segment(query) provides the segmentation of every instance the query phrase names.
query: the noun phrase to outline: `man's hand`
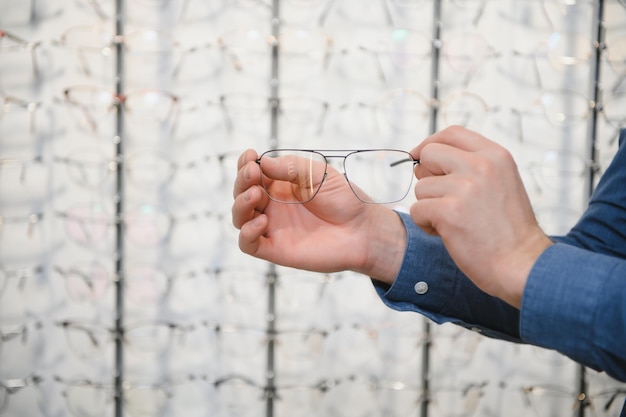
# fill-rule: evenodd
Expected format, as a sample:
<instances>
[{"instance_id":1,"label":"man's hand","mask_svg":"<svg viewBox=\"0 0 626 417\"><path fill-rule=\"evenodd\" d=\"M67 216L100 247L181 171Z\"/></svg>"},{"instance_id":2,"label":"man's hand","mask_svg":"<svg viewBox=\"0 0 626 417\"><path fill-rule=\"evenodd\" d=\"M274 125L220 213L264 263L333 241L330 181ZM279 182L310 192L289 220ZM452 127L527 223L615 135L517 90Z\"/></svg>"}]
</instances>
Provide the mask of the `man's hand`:
<instances>
[{"instance_id":1,"label":"man's hand","mask_svg":"<svg viewBox=\"0 0 626 417\"><path fill-rule=\"evenodd\" d=\"M440 236L450 254L459 267L479 288L519 308L528 274L538 257L552 243L538 225L515 163L510 153L498 144L464 128L454 126L434 134L411 151L412 156L421 161L415 170L418 183L415 187L415 193L418 201L411 208L411 217L426 233Z\"/></svg>"},{"instance_id":2,"label":"man's hand","mask_svg":"<svg viewBox=\"0 0 626 417\"><path fill-rule=\"evenodd\" d=\"M363 203L355 196L343 175L329 166L327 175L319 191L312 200L306 203L285 204L271 200L264 191L261 180L261 167L255 162L259 156L253 149L242 154L238 162L238 172L233 191L235 199L232 210L233 224L240 230L239 245L243 252L281 265L320 272L351 270L363 273L380 280L391 283L399 270L406 246L405 230L397 214L384 206ZM281 161L275 161L277 166L268 165L264 174L266 183L275 188L273 192L287 197L298 190L304 174L292 171L298 164L281 166Z\"/></svg>"}]
</instances>

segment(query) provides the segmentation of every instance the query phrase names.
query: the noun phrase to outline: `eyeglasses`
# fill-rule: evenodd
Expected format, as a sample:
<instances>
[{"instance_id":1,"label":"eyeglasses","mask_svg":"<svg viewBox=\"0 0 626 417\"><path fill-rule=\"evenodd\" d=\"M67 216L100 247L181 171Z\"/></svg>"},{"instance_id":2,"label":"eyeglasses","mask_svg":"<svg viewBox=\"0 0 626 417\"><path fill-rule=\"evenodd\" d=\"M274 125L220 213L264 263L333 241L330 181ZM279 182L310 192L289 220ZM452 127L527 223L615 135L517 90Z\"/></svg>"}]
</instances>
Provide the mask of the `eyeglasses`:
<instances>
[{"instance_id":1,"label":"eyeglasses","mask_svg":"<svg viewBox=\"0 0 626 417\"><path fill-rule=\"evenodd\" d=\"M98 123L101 118L121 107L135 120L151 123L161 127L169 125L170 130L174 124L178 106L178 96L159 90L150 89L136 90L120 95L102 87L80 85L66 88L63 92L64 101L71 107L78 110L81 117L80 124L85 124L94 133L98 133Z\"/></svg>"},{"instance_id":2,"label":"eyeglasses","mask_svg":"<svg viewBox=\"0 0 626 417\"><path fill-rule=\"evenodd\" d=\"M174 274L167 274L155 266L144 264L138 264L127 267L121 277L110 272L109 268L96 260L89 262L80 263L67 268L55 266L54 271L64 278L66 290L70 299L78 303L96 303L102 301L112 283L123 278L123 282L125 286L125 297L135 305L142 306L156 305L164 300L170 293L177 281L196 278L210 275L209 271L192 270Z\"/></svg>"},{"instance_id":3,"label":"eyeglasses","mask_svg":"<svg viewBox=\"0 0 626 417\"><path fill-rule=\"evenodd\" d=\"M8 405L9 395L14 394L27 387L31 386L35 386L41 383L42 379L39 375L32 375L25 378L17 379L12 379L0 381L0 414L2 414L6 409Z\"/></svg>"},{"instance_id":4,"label":"eyeglasses","mask_svg":"<svg viewBox=\"0 0 626 417\"><path fill-rule=\"evenodd\" d=\"M44 267L42 266L27 267L13 268L6 268L0 265L0 295L2 294L9 280L14 279L18 280L17 287L21 292L23 290L27 279L32 279L37 275L44 274Z\"/></svg>"},{"instance_id":5,"label":"eyeglasses","mask_svg":"<svg viewBox=\"0 0 626 417\"><path fill-rule=\"evenodd\" d=\"M43 218L43 213L32 213L27 215L21 216L4 216L0 214L0 237L6 225L13 224L18 224L27 223L26 235L31 240L35 231L35 227Z\"/></svg>"},{"instance_id":6,"label":"eyeglasses","mask_svg":"<svg viewBox=\"0 0 626 417\"><path fill-rule=\"evenodd\" d=\"M200 222L208 221L211 225L220 223L225 214L207 211L177 216L165 211L161 207L150 204L142 204L130 209L122 215L113 215L110 207L102 203L96 202L77 203L65 211L56 212L58 217L64 219L65 230L68 236L75 242L81 245L92 247L98 246L111 237L112 227L123 222L125 229L125 236L136 245L147 247L154 247L171 241L175 229L188 222L196 225ZM215 227L211 230L224 231Z\"/></svg>"},{"instance_id":7,"label":"eyeglasses","mask_svg":"<svg viewBox=\"0 0 626 417\"><path fill-rule=\"evenodd\" d=\"M54 380L65 385L62 395L65 399L66 405L70 412L76 417L90 417L101 416L112 402L115 395L114 388L111 384L101 383L86 379L76 380L66 380L56 375ZM122 386L122 393L117 393L123 397L125 409L134 417L142 417L152 415L159 415L167 405L171 395L168 388L165 384L136 384L125 381Z\"/></svg>"},{"instance_id":8,"label":"eyeglasses","mask_svg":"<svg viewBox=\"0 0 626 417\"><path fill-rule=\"evenodd\" d=\"M285 29L276 37L262 30L252 29L245 29L226 32L218 38L218 43L229 59L234 69L239 73L255 76L268 77L268 73L272 47L278 46L280 51L279 56L281 68L281 81L285 83L300 81L318 75L327 69L333 42L329 36L318 30L294 29Z\"/></svg>"},{"instance_id":9,"label":"eyeglasses","mask_svg":"<svg viewBox=\"0 0 626 417\"><path fill-rule=\"evenodd\" d=\"M530 105L523 109L512 109L511 111L516 120L520 142L526 141L528 136L527 131L535 132L537 120L543 120L560 129L567 129L580 126L582 123L587 121L593 108L595 103L583 95L575 91L563 90L554 90L552 91L545 91L535 98ZM546 124L541 122L541 128L545 130Z\"/></svg>"},{"instance_id":10,"label":"eyeglasses","mask_svg":"<svg viewBox=\"0 0 626 417\"><path fill-rule=\"evenodd\" d=\"M28 132L31 134L35 133L35 112L41 105L41 103L28 101L12 96L8 96L0 94L0 122L6 117L13 119L18 118L21 122L22 120L21 114L25 112L28 118Z\"/></svg>"},{"instance_id":11,"label":"eyeglasses","mask_svg":"<svg viewBox=\"0 0 626 417\"><path fill-rule=\"evenodd\" d=\"M325 180L336 177L338 171L328 169L329 159L337 158L343 160L343 174L355 196L364 203L387 204L401 201L407 196L412 182L414 166L419 163L407 151L388 149L353 150L329 150L325 151L292 149L278 149L265 152L255 161L261 167L261 180L264 189L269 198L276 202L300 204L310 202L316 196Z\"/></svg>"},{"instance_id":12,"label":"eyeglasses","mask_svg":"<svg viewBox=\"0 0 626 417\"><path fill-rule=\"evenodd\" d=\"M79 359L91 360L95 357L101 357L111 350L111 345L116 337L121 337L128 350L137 358L155 359L165 355L175 346L184 345L187 334L196 328L192 325L180 324L164 321L149 323L137 323L126 326L122 336L118 334L115 329L109 328L97 323L67 320L56 323L63 330L70 348Z\"/></svg>"},{"instance_id":13,"label":"eyeglasses","mask_svg":"<svg viewBox=\"0 0 626 417\"><path fill-rule=\"evenodd\" d=\"M280 120L287 124L297 126L300 132L304 129L311 128L317 133L321 132L326 113L328 109L328 103L313 97L299 96L282 97L274 99L263 95L244 93L228 93L220 97L220 103L225 117L227 128L231 131L238 126L244 126L258 120L268 120L263 118L273 108L277 109Z\"/></svg>"},{"instance_id":14,"label":"eyeglasses","mask_svg":"<svg viewBox=\"0 0 626 417\"><path fill-rule=\"evenodd\" d=\"M529 165L529 169L535 184L538 193L540 194L544 191L544 187L548 188L553 191L565 188L572 189L580 188L583 184L583 179L586 173L592 171L596 173L600 172L600 166L594 161L586 159L581 155L575 152L556 150L549 150L545 152L541 161L531 162Z\"/></svg>"},{"instance_id":15,"label":"eyeglasses","mask_svg":"<svg viewBox=\"0 0 626 417\"><path fill-rule=\"evenodd\" d=\"M396 28L392 30L385 30L377 34L368 42L361 42L359 49L375 57L378 76L381 80L391 82L398 77L398 71L403 74L414 73L416 69L427 65L431 57L433 45L433 41L430 36L420 31ZM462 85L467 86L471 80L485 62L500 55L481 33L474 31L461 31L455 30L435 44L440 50L442 55L457 79L459 74L464 77ZM361 64L355 71L365 73Z\"/></svg>"},{"instance_id":16,"label":"eyeglasses","mask_svg":"<svg viewBox=\"0 0 626 417\"><path fill-rule=\"evenodd\" d=\"M421 127L425 129L431 108L439 108L440 116L444 125L456 124L472 129L479 129L483 124L489 113L498 111L499 107L490 107L482 97L474 93L463 90L455 91L440 99L429 99L416 90L406 88L389 90L374 104L359 103L359 107L370 108L374 114L372 118L375 122L375 128L378 132L391 129L393 135L404 134L414 134Z\"/></svg>"},{"instance_id":17,"label":"eyeglasses","mask_svg":"<svg viewBox=\"0 0 626 417\"><path fill-rule=\"evenodd\" d=\"M151 68L160 74L168 74L175 80L187 56L211 47L209 44L190 47L185 47L167 31L155 30L136 30L123 35L115 35L109 26L99 26L81 25L68 28L54 44L72 49L76 52L80 66L84 74L90 77L99 75L97 58L103 59L102 63L107 69L112 68L112 63L106 59L113 59L115 45L123 45L128 54L127 58L141 60L142 69ZM104 76L113 74L101 74ZM135 67L131 63L130 67Z\"/></svg>"},{"instance_id":18,"label":"eyeglasses","mask_svg":"<svg viewBox=\"0 0 626 417\"><path fill-rule=\"evenodd\" d=\"M539 31L554 31L559 29L563 22L567 21L570 22L572 17L585 15L583 8L587 8L586 12L591 12L591 7L595 2L586 0L569 1L571 0L541 0L537 1L516 2L514 7L507 8L500 10L500 18L513 24Z\"/></svg>"},{"instance_id":19,"label":"eyeglasses","mask_svg":"<svg viewBox=\"0 0 626 417\"><path fill-rule=\"evenodd\" d=\"M0 351L1 353L8 343L14 341L20 341L21 343L18 348L22 351L29 338L29 335L43 328L43 323L37 321L32 323L22 324L17 327L13 327L8 330L4 329L0 329ZM0 411L2 408L0 405Z\"/></svg>"},{"instance_id":20,"label":"eyeglasses","mask_svg":"<svg viewBox=\"0 0 626 417\"><path fill-rule=\"evenodd\" d=\"M526 401L526 405L531 408L534 413L537 417L549 417L554 409L562 410L569 413L563 415L575 416L580 407L586 407L590 405L590 400L586 393L578 393L570 392L563 388L556 386L539 385L527 386L522 387L522 392Z\"/></svg>"},{"instance_id":21,"label":"eyeglasses","mask_svg":"<svg viewBox=\"0 0 626 417\"><path fill-rule=\"evenodd\" d=\"M41 42L30 42L0 28L0 57L3 62L11 61L8 54L13 53L20 53L25 51L28 53L33 76L36 80L39 76L39 70L37 62L37 57L36 50L41 44Z\"/></svg>"}]
</instances>

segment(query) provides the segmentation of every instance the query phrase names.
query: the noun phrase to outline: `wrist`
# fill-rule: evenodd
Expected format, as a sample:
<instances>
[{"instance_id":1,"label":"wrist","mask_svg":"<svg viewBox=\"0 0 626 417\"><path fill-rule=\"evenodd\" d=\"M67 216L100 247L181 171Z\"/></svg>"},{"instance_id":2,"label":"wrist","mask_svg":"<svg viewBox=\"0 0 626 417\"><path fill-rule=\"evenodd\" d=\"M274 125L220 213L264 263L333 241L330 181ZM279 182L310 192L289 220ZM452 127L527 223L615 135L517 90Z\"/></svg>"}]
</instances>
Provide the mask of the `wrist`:
<instances>
[{"instance_id":1,"label":"wrist","mask_svg":"<svg viewBox=\"0 0 626 417\"><path fill-rule=\"evenodd\" d=\"M369 224L365 226L367 231L365 234L364 242L365 246L363 262L355 271L365 274L376 280L389 284L393 283L400 270L403 261L407 243L407 234L403 223L399 216L395 211L383 206L372 206L375 210L375 215L369 217L370 219Z\"/></svg>"},{"instance_id":2,"label":"wrist","mask_svg":"<svg viewBox=\"0 0 626 417\"><path fill-rule=\"evenodd\" d=\"M499 262L499 270L495 273L504 278L497 281L502 284L498 291L497 297L517 308L521 308L521 303L527 280L537 260L541 255L553 243L539 228L537 233L530 236L511 256L504 258L502 262Z\"/></svg>"}]
</instances>

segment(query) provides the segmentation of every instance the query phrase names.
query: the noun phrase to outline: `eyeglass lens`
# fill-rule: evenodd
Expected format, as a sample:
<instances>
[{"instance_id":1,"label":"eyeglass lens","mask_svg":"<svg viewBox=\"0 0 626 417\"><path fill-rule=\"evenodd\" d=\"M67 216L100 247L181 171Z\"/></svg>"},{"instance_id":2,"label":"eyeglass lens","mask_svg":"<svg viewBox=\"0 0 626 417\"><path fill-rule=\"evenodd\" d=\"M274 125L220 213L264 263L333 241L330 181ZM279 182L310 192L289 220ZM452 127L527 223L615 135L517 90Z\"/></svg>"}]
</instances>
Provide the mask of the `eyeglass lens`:
<instances>
[{"instance_id":1,"label":"eyeglass lens","mask_svg":"<svg viewBox=\"0 0 626 417\"><path fill-rule=\"evenodd\" d=\"M412 182L414 161L409 153L398 150L374 150L350 151L346 156L325 155L317 151L299 150L272 150L263 154L259 160L262 173L262 181L265 191L272 200L285 203L305 203L311 201L319 191L328 173L328 158L343 158L344 173L352 190L358 199L367 203L387 204L400 201L407 196Z\"/></svg>"}]
</instances>

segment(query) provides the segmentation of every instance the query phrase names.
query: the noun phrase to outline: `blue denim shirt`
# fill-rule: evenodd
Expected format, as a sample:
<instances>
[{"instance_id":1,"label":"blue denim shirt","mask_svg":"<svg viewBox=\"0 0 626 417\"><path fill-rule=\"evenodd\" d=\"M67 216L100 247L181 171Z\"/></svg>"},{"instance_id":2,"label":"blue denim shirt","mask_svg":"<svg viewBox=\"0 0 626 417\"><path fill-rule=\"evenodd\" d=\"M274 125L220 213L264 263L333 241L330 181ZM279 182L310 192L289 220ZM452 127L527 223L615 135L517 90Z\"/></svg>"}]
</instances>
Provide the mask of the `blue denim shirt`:
<instances>
[{"instance_id":1,"label":"blue denim shirt","mask_svg":"<svg viewBox=\"0 0 626 417\"><path fill-rule=\"evenodd\" d=\"M487 336L554 349L591 368L602 371L621 381L626 380L626 130L620 132L620 146L611 164L603 175L591 199L587 210L572 230L565 236L552 238L556 242L540 256L529 275L519 310L481 291L457 268L445 249L440 239L424 234L405 213L398 213L405 225L408 236L408 243L402 267L393 285L374 283L381 298L390 308L419 312L437 323L450 322L481 332ZM418 290L417 282L426 282L429 291ZM626 417L626 408L621 414Z\"/></svg>"}]
</instances>

